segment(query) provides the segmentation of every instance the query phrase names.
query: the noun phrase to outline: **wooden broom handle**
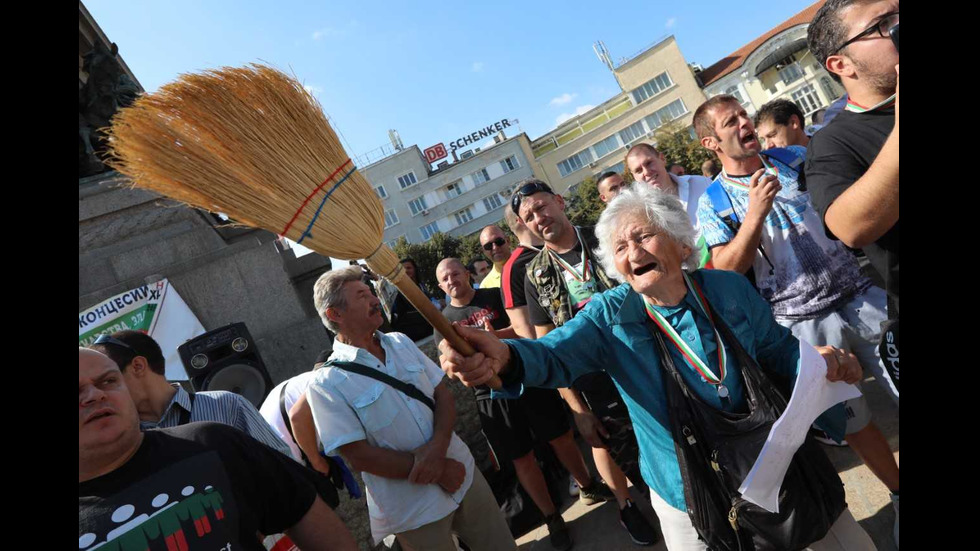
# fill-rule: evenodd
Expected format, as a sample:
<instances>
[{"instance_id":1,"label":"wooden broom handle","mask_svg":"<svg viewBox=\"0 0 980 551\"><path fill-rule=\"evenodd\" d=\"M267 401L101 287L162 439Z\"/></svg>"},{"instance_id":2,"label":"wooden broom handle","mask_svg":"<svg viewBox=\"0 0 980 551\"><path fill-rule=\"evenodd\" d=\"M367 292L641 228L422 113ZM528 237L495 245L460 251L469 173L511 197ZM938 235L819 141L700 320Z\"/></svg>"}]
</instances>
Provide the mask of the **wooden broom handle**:
<instances>
[{"instance_id":1,"label":"wooden broom handle","mask_svg":"<svg viewBox=\"0 0 980 551\"><path fill-rule=\"evenodd\" d=\"M458 334L455 328L411 279L406 276L401 279L397 287L429 323L442 335L446 338L457 351L468 357L476 354L476 350L462 337ZM486 385L493 389L501 389L502 383L498 375L494 376Z\"/></svg>"}]
</instances>

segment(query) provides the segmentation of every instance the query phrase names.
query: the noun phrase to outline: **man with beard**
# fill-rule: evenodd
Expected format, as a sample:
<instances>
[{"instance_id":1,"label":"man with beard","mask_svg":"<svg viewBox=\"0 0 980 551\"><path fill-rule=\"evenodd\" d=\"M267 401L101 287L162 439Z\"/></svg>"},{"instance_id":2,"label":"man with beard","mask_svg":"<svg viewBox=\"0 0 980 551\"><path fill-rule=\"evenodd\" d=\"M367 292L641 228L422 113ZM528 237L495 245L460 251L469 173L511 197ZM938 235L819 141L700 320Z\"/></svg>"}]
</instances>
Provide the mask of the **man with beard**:
<instances>
[{"instance_id":1,"label":"man with beard","mask_svg":"<svg viewBox=\"0 0 980 551\"><path fill-rule=\"evenodd\" d=\"M843 112L813 137L808 147L806 171L815 206L822 216L828 236L865 252L875 270L884 278L888 299L887 313L889 320L881 332L881 359L892 384L892 399L899 401L898 337L899 317L899 50L898 46L899 0L861 2L852 0L829 0L817 13L808 29L808 45L814 56L847 91L848 100ZM899 541L899 494L897 485L891 490L896 516L894 534L896 545Z\"/></svg>"}]
</instances>

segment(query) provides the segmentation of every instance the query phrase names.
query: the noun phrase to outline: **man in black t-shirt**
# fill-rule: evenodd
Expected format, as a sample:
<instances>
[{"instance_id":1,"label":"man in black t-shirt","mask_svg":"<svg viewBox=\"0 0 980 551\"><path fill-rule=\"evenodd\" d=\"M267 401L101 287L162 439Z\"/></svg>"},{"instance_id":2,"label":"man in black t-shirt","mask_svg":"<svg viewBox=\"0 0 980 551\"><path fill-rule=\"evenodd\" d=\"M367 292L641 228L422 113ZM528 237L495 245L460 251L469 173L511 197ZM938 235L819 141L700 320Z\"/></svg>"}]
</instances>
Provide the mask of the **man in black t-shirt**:
<instances>
[{"instance_id":1,"label":"man in black t-shirt","mask_svg":"<svg viewBox=\"0 0 980 551\"><path fill-rule=\"evenodd\" d=\"M822 215L828 236L840 240L851 248L862 248L877 272L884 278L888 301L888 321L882 329L881 361L894 386L893 398L898 404L899 376L898 360L899 274L899 54L898 46L899 0L883 0L860 2L850 0L830 0L819 10L808 28L808 46L814 56L847 91L848 100L843 112L813 136L808 147L805 172L813 203ZM894 531L896 546L899 541L899 491L897 480L891 487L896 516Z\"/></svg>"},{"instance_id":2,"label":"man in black t-shirt","mask_svg":"<svg viewBox=\"0 0 980 551\"><path fill-rule=\"evenodd\" d=\"M898 48L888 36L890 28L898 25L899 1L883 0L862 3L838 0L827 4L819 11L808 29L808 44L814 55L845 88L849 98L844 111L825 127L815 134L808 148L805 172L813 203L822 213L828 236L865 251L875 269L884 277L889 298L889 317L898 318L899 279L898 274L899 240L899 185Z\"/></svg>"},{"instance_id":3,"label":"man in black t-shirt","mask_svg":"<svg viewBox=\"0 0 980 551\"><path fill-rule=\"evenodd\" d=\"M108 357L93 350L79 348L79 549L154 550L241 549L264 550L257 534L285 532L304 549L358 549L353 538L333 511L317 495L308 472L292 459L260 443L235 428L213 423L191 423L175 428L140 431L138 414L118 366Z\"/></svg>"}]
</instances>

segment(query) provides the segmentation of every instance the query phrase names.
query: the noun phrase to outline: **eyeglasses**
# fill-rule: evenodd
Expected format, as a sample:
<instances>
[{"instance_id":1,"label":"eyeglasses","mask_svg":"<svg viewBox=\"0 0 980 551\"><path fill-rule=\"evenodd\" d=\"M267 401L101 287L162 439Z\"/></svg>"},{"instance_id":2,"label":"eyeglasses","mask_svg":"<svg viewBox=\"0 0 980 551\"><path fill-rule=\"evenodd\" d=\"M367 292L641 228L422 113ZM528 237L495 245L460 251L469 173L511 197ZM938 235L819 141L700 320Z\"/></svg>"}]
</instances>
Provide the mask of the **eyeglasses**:
<instances>
[{"instance_id":1,"label":"eyeglasses","mask_svg":"<svg viewBox=\"0 0 980 551\"><path fill-rule=\"evenodd\" d=\"M542 182L532 182L523 186L513 194L511 201L511 207L513 212L519 215L519 210L522 198L541 192L546 192L554 195L553 190L546 184Z\"/></svg>"},{"instance_id":2,"label":"eyeglasses","mask_svg":"<svg viewBox=\"0 0 980 551\"><path fill-rule=\"evenodd\" d=\"M486 251L491 251L494 247L494 246L498 247L502 247L507 241L503 238L499 237L483 245L483 249Z\"/></svg>"},{"instance_id":3,"label":"eyeglasses","mask_svg":"<svg viewBox=\"0 0 980 551\"><path fill-rule=\"evenodd\" d=\"M94 341L93 345L99 345L110 344L122 347L135 353L137 352L129 345L107 334L102 334Z\"/></svg>"},{"instance_id":4,"label":"eyeglasses","mask_svg":"<svg viewBox=\"0 0 980 551\"><path fill-rule=\"evenodd\" d=\"M854 42L864 37L876 32L883 38L890 38L889 30L899 23L899 11L884 14L881 18L880 18L872 25L836 48L831 53L831 55L838 53L842 49Z\"/></svg>"}]
</instances>

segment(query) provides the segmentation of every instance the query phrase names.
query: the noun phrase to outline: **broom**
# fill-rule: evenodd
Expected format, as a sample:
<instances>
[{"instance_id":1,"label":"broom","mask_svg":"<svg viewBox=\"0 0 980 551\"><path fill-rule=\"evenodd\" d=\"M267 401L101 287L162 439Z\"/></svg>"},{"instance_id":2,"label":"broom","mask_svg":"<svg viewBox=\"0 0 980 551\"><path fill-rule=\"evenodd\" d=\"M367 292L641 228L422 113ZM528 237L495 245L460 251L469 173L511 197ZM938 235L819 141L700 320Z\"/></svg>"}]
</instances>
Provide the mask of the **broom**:
<instances>
[{"instance_id":1,"label":"broom","mask_svg":"<svg viewBox=\"0 0 980 551\"><path fill-rule=\"evenodd\" d=\"M476 353L405 273L395 253L383 243L383 206L370 185L356 169L316 101L298 81L270 67L254 64L241 68L227 68L183 75L154 94L144 95L114 116L109 133L110 166L131 179L134 186L149 189L184 203L213 212L220 212L241 223L288 237L325 256L349 260L364 259L371 271L390 280L436 330L448 339L455 349L468 356ZM500 377L495 377L488 386L500 388Z\"/></svg>"}]
</instances>

